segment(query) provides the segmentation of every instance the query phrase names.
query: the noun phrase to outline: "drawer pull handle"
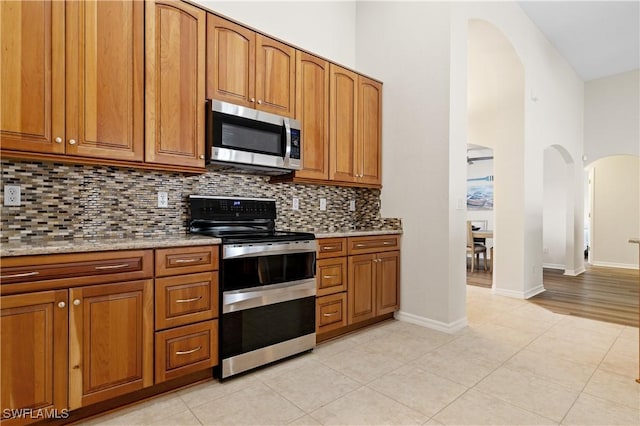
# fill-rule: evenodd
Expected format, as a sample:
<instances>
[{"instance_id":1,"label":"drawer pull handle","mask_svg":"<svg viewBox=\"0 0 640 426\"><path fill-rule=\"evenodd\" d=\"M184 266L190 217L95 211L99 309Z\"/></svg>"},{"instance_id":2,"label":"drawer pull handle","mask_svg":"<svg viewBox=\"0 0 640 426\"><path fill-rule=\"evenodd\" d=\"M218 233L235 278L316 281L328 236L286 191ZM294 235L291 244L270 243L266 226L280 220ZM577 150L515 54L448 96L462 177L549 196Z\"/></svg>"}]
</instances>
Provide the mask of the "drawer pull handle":
<instances>
[{"instance_id":1,"label":"drawer pull handle","mask_svg":"<svg viewBox=\"0 0 640 426\"><path fill-rule=\"evenodd\" d=\"M11 278L25 277L38 275L40 273L36 271L32 271L34 272L19 273L15 274L7 275L0 276L0 278L4 279Z\"/></svg>"},{"instance_id":2,"label":"drawer pull handle","mask_svg":"<svg viewBox=\"0 0 640 426\"><path fill-rule=\"evenodd\" d=\"M340 276L338 275L323 275L323 277L324 279L337 278Z\"/></svg>"},{"instance_id":3,"label":"drawer pull handle","mask_svg":"<svg viewBox=\"0 0 640 426\"><path fill-rule=\"evenodd\" d=\"M177 298L176 303L187 303L196 301L202 299L202 296L197 296L199 297L196 297L188 299L178 299Z\"/></svg>"},{"instance_id":4,"label":"drawer pull handle","mask_svg":"<svg viewBox=\"0 0 640 426\"><path fill-rule=\"evenodd\" d=\"M125 263L123 264L112 265L100 266L96 266L95 269L98 270L105 270L120 269L125 268L129 266L129 264Z\"/></svg>"},{"instance_id":5,"label":"drawer pull handle","mask_svg":"<svg viewBox=\"0 0 640 426\"><path fill-rule=\"evenodd\" d=\"M367 244L362 243L359 243L355 244L355 247L358 248L362 248L367 246Z\"/></svg>"},{"instance_id":6,"label":"drawer pull handle","mask_svg":"<svg viewBox=\"0 0 640 426\"><path fill-rule=\"evenodd\" d=\"M191 258L187 259L177 259L176 258L175 263L190 263L195 262L201 260L201 258Z\"/></svg>"},{"instance_id":7,"label":"drawer pull handle","mask_svg":"<svg viewBox=\"0 0 640 426\"><path fill-rule=\"evenodd\" d=\"M336 246L324 246L323 245L322 250L334 250L340 248Z\"/></svg>"},{"instance_id":8,"label":"drawer pull handle","mask_svg":"<svg viewBox=\"0 0 640 426\"><path fill-rule=\"evenodd\" d=\"M185 355L193 353L198 351L202 349L201 345L196 348L191 350L185 351L176 351L175 354L178 355Z\"/></svg>"},{"instance_id":9,"label":"drawer pull handle","mask_svg":"<svg viewBox=\"0 0 640 426\"><path fill-rule=\"evenodd\" d=\"M334 312L328 313L324 313L323 315L324 317L328 317L336 315L340 312L336 311Z\"/></svg>"},{"instance_id":10,"label":"drawer pull handle","mask_svg":"<svg viewBox=\"0 0 640 426\"><path fill-rule=\"evenodd\" d=\"M394 243L390 241L385 241L384 240L383 245L391 245Z\"/></svg>"}]
</instances>

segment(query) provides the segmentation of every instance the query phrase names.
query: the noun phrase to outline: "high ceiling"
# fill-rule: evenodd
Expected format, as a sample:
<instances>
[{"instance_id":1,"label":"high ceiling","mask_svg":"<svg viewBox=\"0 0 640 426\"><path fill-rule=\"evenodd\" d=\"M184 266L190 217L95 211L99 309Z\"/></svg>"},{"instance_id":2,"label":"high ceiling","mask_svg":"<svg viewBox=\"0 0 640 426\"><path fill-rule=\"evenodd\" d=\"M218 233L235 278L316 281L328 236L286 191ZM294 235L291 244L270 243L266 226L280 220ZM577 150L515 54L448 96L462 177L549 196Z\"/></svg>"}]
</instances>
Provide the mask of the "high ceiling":
<instances>
[{"instance_id":1,"label":"high ceiling","mask_svg":"<svg viewBox=\"0 0 640 426\"><path fill-rule=\"evenodd\" d=\"M539 28L584 81L600 78L640 68L640 0L628 1L518 1L519 5L534 23Z\"/></svg>"}]
</instances>

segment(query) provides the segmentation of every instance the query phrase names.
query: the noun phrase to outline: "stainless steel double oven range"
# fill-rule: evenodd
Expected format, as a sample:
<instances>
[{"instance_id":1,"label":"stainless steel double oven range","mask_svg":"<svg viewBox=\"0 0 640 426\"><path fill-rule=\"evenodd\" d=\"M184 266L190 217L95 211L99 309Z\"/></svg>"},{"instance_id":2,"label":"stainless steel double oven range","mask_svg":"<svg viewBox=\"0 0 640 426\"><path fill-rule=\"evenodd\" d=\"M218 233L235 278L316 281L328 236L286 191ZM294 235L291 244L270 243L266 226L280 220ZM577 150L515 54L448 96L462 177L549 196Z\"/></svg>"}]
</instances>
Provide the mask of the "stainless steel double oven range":
<instances>
[{"instance_id":1,"label":"stainless steel double oven range","mask_svg":"<svg viewBox=\"0 0 640 426\"><path fill-rule=\"evenodd\" d=\"M233 198L191 195L190 200L190 232L218 237L222 239L220 250L220 305L222 312L220 319L220 375L222 379L289 356L312 349L315 345L315 296L316 292L315 269L316 242L313 233L275 231L276 205L275 200L254 198Z\"/></svg>"}]
</instances>

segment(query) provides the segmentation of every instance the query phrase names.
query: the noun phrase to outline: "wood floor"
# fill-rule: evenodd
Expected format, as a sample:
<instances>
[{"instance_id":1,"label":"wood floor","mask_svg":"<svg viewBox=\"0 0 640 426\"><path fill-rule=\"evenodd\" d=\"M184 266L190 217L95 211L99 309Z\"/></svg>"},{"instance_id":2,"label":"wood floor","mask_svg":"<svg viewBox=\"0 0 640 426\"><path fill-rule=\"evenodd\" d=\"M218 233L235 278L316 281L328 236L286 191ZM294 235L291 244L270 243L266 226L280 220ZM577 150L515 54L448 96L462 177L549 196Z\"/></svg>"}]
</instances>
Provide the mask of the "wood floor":
<instances>
[{"instance_id":1,"label":"wood floor","mask_svg":"<svg viewBox=\"0 0 640 426\"><path fill-rule=\"evenodd\" d=\"M586 272L576 277L564 276L562 270L544 269L543 276L543 283L546 291L528 300L554 312L631 326L638 327L639 315L639 308L638 301L640 289L640 279L638 270L588 266ZM467 270L467 284L485 287L491 287L492 277L489 272L479 271L472 273Z\"/></svg>"}]
</instances>

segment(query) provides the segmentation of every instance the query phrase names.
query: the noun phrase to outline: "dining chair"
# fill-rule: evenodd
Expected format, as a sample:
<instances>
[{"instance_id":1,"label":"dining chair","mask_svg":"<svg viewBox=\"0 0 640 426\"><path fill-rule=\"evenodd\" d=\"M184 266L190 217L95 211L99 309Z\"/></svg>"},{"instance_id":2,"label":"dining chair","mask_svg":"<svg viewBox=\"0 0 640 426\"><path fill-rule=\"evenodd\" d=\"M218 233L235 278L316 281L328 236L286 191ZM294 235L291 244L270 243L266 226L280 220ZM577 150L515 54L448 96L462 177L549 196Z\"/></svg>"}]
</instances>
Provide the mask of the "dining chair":
<instances>
[{"instance_id":1,"label":"dining chair","mask_svg":"<svg viewBox=\"0 0 640 426\"><path fill-rule=\"evenodd\" d=\"M467 220L467 241L466 254L471 253L471 272L474 272L475 268L476 258L479 265L480 259L480 254L483 253L484 269L486 272L487 266L487 247L483 244L475 243L473 235L472 222Z\"/></svg>"}]
</instances>

